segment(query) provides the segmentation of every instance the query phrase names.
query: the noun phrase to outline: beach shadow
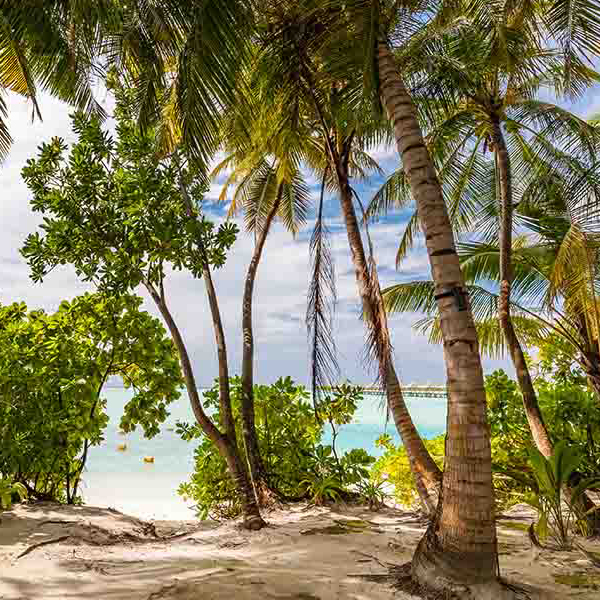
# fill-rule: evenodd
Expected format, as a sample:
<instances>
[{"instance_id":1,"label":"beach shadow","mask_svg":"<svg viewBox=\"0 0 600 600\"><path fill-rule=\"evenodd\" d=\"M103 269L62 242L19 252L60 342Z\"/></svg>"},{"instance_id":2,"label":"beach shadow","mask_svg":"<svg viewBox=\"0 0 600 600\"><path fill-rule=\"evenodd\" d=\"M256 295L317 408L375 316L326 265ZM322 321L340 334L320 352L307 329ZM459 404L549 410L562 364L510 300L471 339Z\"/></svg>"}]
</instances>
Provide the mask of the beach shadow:
<instances>
[{"instance_id":1,"label":"beach shadow","mask_svg":"<svg viewBox=\"0 0 600 600\"><path fill-rule=\"evenodd\" d=\"M302 565L306 557L306 550L292 550L288 547L270 547L263 552L254 552L246 559L215 555L195 558L171 557L128 561L124 560L81 558L66 559L57 563L62 576L45 578L43 582L35 583L20 577L0 577L3 584L12 590L11 599L36 600L40 598L123 600L162 598L193 598L209 598L213 600L262 598L318 598L309 592L314 585L325 586L332 582L328 573L309 572L301 579L298 575L297 565ZM274 566L267 564L272 552L285 557L285 564Z\"/></svg>"}]
</instances>

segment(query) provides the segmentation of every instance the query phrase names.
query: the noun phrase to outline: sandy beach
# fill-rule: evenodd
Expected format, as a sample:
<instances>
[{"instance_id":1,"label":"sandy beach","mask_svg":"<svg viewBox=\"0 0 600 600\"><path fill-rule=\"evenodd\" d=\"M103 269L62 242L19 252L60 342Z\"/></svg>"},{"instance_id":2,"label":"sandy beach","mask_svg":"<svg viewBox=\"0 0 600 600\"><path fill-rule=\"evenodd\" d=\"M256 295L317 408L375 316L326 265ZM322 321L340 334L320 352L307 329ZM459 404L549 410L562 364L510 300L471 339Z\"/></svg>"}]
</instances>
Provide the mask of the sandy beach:
<instances>
[{"instance_id":1,"label":"sandy beach","mask_svg":"<svg viewBox=\"0 0 600 600\"><path fill-rule=\"evenodd\" d=\"M17 506L0 514L0 599L5 600L197 600L251 600L406 600L414 596L395 590L395 568L408 562L425 525L414 513L392 509L373 512L357 507L342 506L323 508L295 505L268 513L269 528L253 533L244 530L235 522L224 523L168 520L144 521L115 510L90 506L72 507L45 503ZM515 509L499 522L500 562L504 578L532 587L531 598L572 598L592 600L598 597L600 573L580 552L553 552L532 550L525 531L530 517ZM588 547L600 551L600 543Z\"/></svg>"},{"instance_id":2,"label":"sandy beach","mask_svg":"<svg viewBox=\"0 0 600 600\"><path fill-rule=\"evenodd\" d=\"M114 472L98 473L86 473L81 490L85 504L103 508L111 507L129 515L145 520L195 520L195 510L192 502L186 502L177 492L180 483L187 478L182 474L171 474L152 469L151 465L145 472L118 473Z\"/></svg>"}]
</instances>

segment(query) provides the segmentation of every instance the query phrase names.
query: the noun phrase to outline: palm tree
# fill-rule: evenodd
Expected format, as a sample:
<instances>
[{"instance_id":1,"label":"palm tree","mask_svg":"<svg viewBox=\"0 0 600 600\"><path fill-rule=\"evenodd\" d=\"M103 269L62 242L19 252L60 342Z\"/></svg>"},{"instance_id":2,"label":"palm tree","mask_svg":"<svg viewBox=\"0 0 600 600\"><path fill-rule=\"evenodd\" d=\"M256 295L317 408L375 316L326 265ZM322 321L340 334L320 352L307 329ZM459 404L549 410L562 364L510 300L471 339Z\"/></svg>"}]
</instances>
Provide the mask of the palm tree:
<instances>
[{"instance_id":1,"label":"palm tree","mask_svg":"<svg viewBox=\"0 0 600 600\"><path fill-rule=\"evenodd\" d=\"M594 209L575 211L564 201L577 196L589 202L589 196L600 192L594 173L588 173L588 183L579 178L572 182L580 191L564 186L559 177L551 176L545 185L543 178L536 178L527 187L516 206L520 222L530 232L521 234L513 241L514 271L514 292L510 308L515 314L515 331L522 343L535 347L550 335L558 336L572 349L575 359L586 374L590 386L600 399L600 356L598 343L599 317L597 291L600 260L599 236ZM490 284L499 280L500 250L497 243L481 240L459 245L459 253L475 308L477 327L482 350L490 356L501 356L507 347L497 319L499 295ZM432 342L440 342L440 331L430 281L415 281L391 286L382 292L388 312L423 312L426 316L414 325L417 329L429 335ZM540 189L552 195L541 200ZM535 205L526 196L536 193Z\"/></svg>"},{"instance_id":2,"label":"palm tree","mask_svg":"<svg viewBox=\"0 0 600 600\"><path fill-rule=\"evenodd\" d=\"M499 307L498 317L517 375L529 424L538 449L547 457L552 454L552 447L542 416L522 348L512 322L510 301L512 281L513 180L524 176L524 170L530 169L533 158L544 161L556 160L562 147L587 164L593 163L600 138L596 129L567 111L549 102L537 99L541 88L564 88L561 76L562 53L538 46L530 20L524 19L522 12L515 10L492 15L488 20L464 18L448 32L443 31L418 42L418 58L411 66L416 72L413 83L418 90L419 106L429 126L428 144L436 163L455 217L463 225L471 225L473 198L481 191L473 183L482 168L482 156L489 150L493 151L501 207L498 231L501 256ZM599 77L592 69L579 64L571 66L570 89L579 92ZM402 254L406 250L414 231L411 227L401 245ZM387 200L383 193L377 196L378 201Z\"/></svg>"},{"instance_id":3,"label":"palm tree","mask_svg":"<svg viewBox=\"0 0 600 600\"><path fill-rule=\"evenodd\" d=\"M326 49L320 54L327 64L346 64L338 80L367 83L365 97L377 111L380 95L393 127L398 147L425 234L441 316L449 387L447 459L443 487L444 502L439 505L438 516L419 547L412 567L415 579L442 589L477 582L493 585L497 578L497 559L489 439L486 420L483 380L476 333L455 247L451 223L433 162L425 144L416 109L407 90L392 51L394 34L403 30L394 27L400 22L404 30L417 29L438 16L445 17L444 3L421 1L351 0L314 3L307 0L301 4L307 15L317 9L327 16L312 37ZM227 104L236 81L235 75L244 61L244 47L249 40L248 13L255 3L205 1L199 11L196 3L166 0L159 8L178 8L177 15L184 13L188 6L194 14L185 14L184 22L175 27L150 12L157 26L136 29L145 35L122 36L127 43L136 38L143 43L130 44L131 49L142 48L147 52L137 72L142 97L146 114L159 115L166 99L173 97L177 121L196 159L200 161L213 150L221 107ZM545 29L567 49L571 66L579 59L579 50L595 48L600 37L589 3L574 3L567 0L549 0L538 3L522 2L533 10L541 6ZM176 82L167 95L164 59L175 56L178 67ZM288 7L260 1L260 15L279 14ZM504 10L502 3L468 2L487 10ZM158 46L148 44L147 32L161 32ZM363 52L356 43L357 36L365 41ZM213 20L202 21L205 9ZM177 51L172 53L167 46L174 44ZM207 44L198 33L206 32ZM179 36L165 35L175 30Z\"/></svg>"},{"instance_id":4,"label":"palm tree","mask_svg":"<svg viewBox=\"0 0 600 600\"><path fill-rule=\"evenodd\" d=\"M246 220L250 229L256 229L257 218L265 217L267 226L279 209L286 215L297 213L290 201L298 200L299 194L286 192L295 179L302 180L298 168L302 164L311 169L323 182L312 246L314 253L314 273L307 315L312 341L313 390L317 392L317 386L334 383L334 352L327 322L323 317L326 289L332 290L331 262L326 253L322 208L325 187L337 191L340 196L345 217L353 259L357 270L357 280L370 331L370 344L388 390L389 407L410 455L420 495L426 510L432 513L436 502L431 496L437 494L441 473L424 446L408 413L391 359L387 322L380 295L374 264L367 260L354 208L354 192L349 184L352 177L365 176L367 171L379 168L367 153L363 132L356 130L357 119L345 132L340 129L331 107L337 106L338 115L347 115L341 101L343 90L339 90L322 105L312 94L306 75L295 95L300 100L291 120L287 103L277 102L284 110L279 114L268 97L274 90L260 78L255 83L256 118L252 125L256 144L244 145L218 167L233 164L233 157L237 156L238 165L226 183L222 195L224 200L229 182L237 179L241 181L233 197L230 212L234 213L241 205L246 211ZM251 338L251 322L244 332L244 365L249 365L245 373L251 372L247 340ZM265 225L257 238L257 250L261 249L268 231ZM272 57L259 55L257 71L264 78L261 66ZM306 192L300 194L303 219L306 211ZM253 278L257 255L256 250L248 274ZM244 313L251 304L251 295L245 294ZM293 231L298 225L288 217L287 226ZM330 147L343 148L341 154L334 151L333 158L329 151ZM230 140L236 137L230 129L226 137ZM274 166L268 165L269 156L274 157ZM326 119L330 125L323 127L322 119ZM246 397L251 397L249 385Z\"/></svg>"},{"instance_id":5,"label":"palm tree","mask_svg":"<svg viewBox=\"0 0 600 600\"><path fill-rule=\"evenodd\" d=\"M368 113L356 114L346 95L351 88L342 81L328 78L326 73L318 68L311 53L320 44L320 31L325 31L331 15L317 7L307 13L304 7L290 3L285 10L270 17L268 38L257 61L256 71L260 76L257 95L273 130L279 135L282 131L294 131L300 140L296 161L311 169L322 182L321 200L318 213L322 217L322 201L325 188L336 190L339 196L369 335L368 346L371 356L378 362L381 381L386 388L389 408L408 451L420 496L427 511L433 513L441 475L439 469L427 451L415 428L405 405L397 375L393 366L387 321L380 294L374 262L365 252L354 205L355 193L351 185L351 179L377 167L368 154L369 145L385 137L385 123L380 119L372 119ZM322 370L332 353L330 348L320 352L317 344L313 344L313 383L324 379ZM329 266L328 260L321 260L323 247L320 238L323 231L322 219L318 217L312 245L315 251L314 265ZM308 316L313 341L329 341L318 334L324 330L324 322L317 309ZM315 270L309 307L321 307L322 293L316 282L323 281Z\"/></svg>"},{"instance_id":6,"label":"palm tree","mask_svg":"<svg viewBox=\"0 0 600 600\"><path fill-rule=\"evenodd\" d=\"M532 165L527 177L515 186L516 216L521 227L530 230L514 239L512 248L514 292L511 302L515 332L521 343L537 346L551 335L558 336L572 349L592 388L598 392L597 376L600 365L598 338L599 314L597 292L600 240L597 222L597 200L600 188L596 167L589 169L572 157L562 156L563 161L555 160L551 165L538 161ZM494 164L489 164L487 181L477 185L484 193L480 199L483 216L475 230L481 232L480 239L460 244L459 252L473 306L480 344L484 352L492 356L500 354L507 348L507 342L497 317L502 297L494 288L500 274L502 252L496 240L498 196L501 192L495 178L497 171ZM424 312L426 316L416 324L417 329L428 333L432 342L441 342L440 327L431 281L415 281L392 286L382 292L389 312ZM587 496L583 498L586 510L595 508L594 504ZM590 513L590 525L595 529L598 525L594 515Z\"/></svg>"},{"instance_id":7,"label":"palm tree","mask_svg":"<svg viewBox=\"0 0 600 600\"><path fill-rule=\"evenodd\" d=\"M394 34L411 28L420 30L425 22L445 18L445 3L412 1L358 0L334 1L315 3L308 0L300 4L307 18L317 10L323 17L311 33L315 45L323 45L319 58L327 65L342 65L340 81L366 83L363 97L377 113L380 96L393 126L397 145L425 235L441 319L449 388L447 454L443 485L443 502L439 503L437 517L419 546L413 562L413 575L416 580L444 590L477 583L495 586L497 581L497 556L489 438L482 370L475 327L454 242L452 226L434 164L425 144L416 108L402 78L402 66L397 63L392 51ZM538 3L522 2L523 6L544 15L539 31L552 33L548 39L559 40L569 57L566 79L579 58L579 50L596 48L600 36L593 11L584 3L573 3L568 0L548 1ZM198 146L213 139L191 123L186 136ZM286 3L261 2L261 15L282 14L288 7ZM231 52L227 34L223 56L230 74L240 54ZM505 11L504 3L468 2L483 10ZM215 98L228 97L228 86L224 92L214 85ZM298 49L292 36L287 41L293 55ZM190 53L202 61L202 52ZM364 47L356 43L357 38L365 41ZM231 2L231 11L241 7ZM203 126L210 121L200 119ZM186 105L178 106L185 113Z\"/></svg>"},{"instance_id":8,"label":"palm tree","mask_svg":"<svg viewBox=\"0 0 600 600\"><path fill-rule=\"evenodd\" d=\"M392 48L394 27L401 21L399 3L354 0L346 3L340 19L342 25L327 51L330 61L357 76L364 74L359 81L366 83L363 101L377 113L380 97L393 128L396 143L424 233L435 287L435 297L441 316L448 389L446 456L441 497L436 515L413 556L412 576L417 582L444 592L473 585L485 585L502 594L498 587L497 555L489 430L487 422L483 375L476 331L455 245L452 225L433 161L425 143L416 107L406 86ZM400 24L405 28L420 28L432 15L413 12L415 4L405 11L411 17ZM365 45L357 49L356 38L365 40Z\"/></svg>"},{"instance_id":9,"label":"palm tree","mask_svg":"<svg viewBox=\"0 0 600 600\"><path fill-rule=\"evenodd\" d=\"M237 181L237 187L230 206L228 218L244 210L247 231L255 235L255 247L246 274L242 304L242 325L243 345L242 368L242 415L243 433L247 458L258 501L261 505L269 503L273 494L277 492L271 488L261 457L254 421L253 375L254 371L254 339L252 313L254 286L266 241L272 226L277 218L281 219L289 230L296 233L305 221L309 195L308 188L299 172L290 170L281 160L272 165L262 155L258 158L247 156L245 161L241 159L239 150L225 158L212 173L215 177L226 167L234 168L223 187L220 200L225 201L229 187Z\"/></svg>"},{"instance_id":10,"label":"palm tree","mask_svg":"<svg viewBox=\"0 0 600 600\"><path fill-rule=\"evenodd\" d=\"M102 0L92 3L67 3L57 0L51 0L41 3L28 0L17 2L2 0L0 4L0 160L6 157L12 141L6 122L7 108L4 97L4 91L16 93L29 99L32 103L34 116L41 118L41 112L37 102L37 96L39 88L80 109L103 116L104 112L94 97L93 84L101 74L100 64L96 62L101 42L100 32L110 24L114 25L118 13L118 3L113 0Z\"/></svg>"},{"instance_id":11,"label":"palm tree","mask_svg":"<svg viewBox=\"0 0 600 600\"><path fill-rule=\"evenodd\" d=\"M357 153L366 142L360 137L365 137L368 146L368 131L360 131L360 120L348 123L349 127L341 127L330 107L335 105L335 98L321 105L315 97L315 109L318 113L321 126L319 132L323 142L323 153L328 159L329 168L335 175L335 184L338 189L340 205L345 224L352 259L355 269L357 284L369 333L368 343L370 351L379 364L380 379L386 391L387 404L407 451L419 496L427 513L434 515L441 479L441 473L425 447L414 425L406 407L398 378L394 367L387 319L382 300L373 251L365 252L355 207L355 199L361 202L352 186L353 173L350 164L351 156Z\"/></svg>"}]
</instances>

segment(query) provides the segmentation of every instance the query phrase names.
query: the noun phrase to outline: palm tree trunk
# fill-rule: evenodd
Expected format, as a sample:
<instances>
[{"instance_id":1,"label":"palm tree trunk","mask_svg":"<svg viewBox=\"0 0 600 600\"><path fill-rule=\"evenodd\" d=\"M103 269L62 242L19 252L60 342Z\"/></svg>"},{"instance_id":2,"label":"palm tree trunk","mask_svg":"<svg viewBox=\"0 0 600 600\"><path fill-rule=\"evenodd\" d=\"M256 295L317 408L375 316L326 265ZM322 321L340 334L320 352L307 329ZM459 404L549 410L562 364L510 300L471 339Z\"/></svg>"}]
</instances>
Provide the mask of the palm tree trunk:
<instances>
[{"instance_id":1,"label":"palm tree trunk","mask_svg":"<svg viewBox=\"0 0 600 600\"><path fill-rule=\"evenodd\" d=\"M247 459L254 488L259 504L269 503L272 498L272 494L260 452L256 430L253 389L253 361L254 355L252 309L254 285L257 272L266 240L271 226L277 214L281 200L283 188L280 184L275 201L257 237L254 252L246 276L243 300L242 317L243 341L242 374L242 427Z\"/></svg>"},{"instance_id":2,"label":"palm tree trunk","mask_svg":"<svg viewBox=\"0 0 600 600\"><path fill-rule=\"evenodd\" d=\"M575 326L582 343L579 347L578 363L586 375L590 387L594 392L598 401L600 401L600 355L597 350L598 344L588 326L586 318L582 313L575 316Z\"/></svg>"},{"instance_id":3,"label":"palm tree trunk","mask_svg":"<svg viewBox=\"0 0 600 600\"><path fill-rule=\"evenodd\" d=\"M433 460L417 431L404 401L402 390L394 366L390 363L387 370L386 392L388 405L396 427L400 435L407 454L417 489L424 511L429 515L433 516L437 506L442 479L442 473Z\"/></svg>"},{"instance_id":4,"label":"palm tree trunk","mask_svg":"<svg viewBox=\"0 0 600 600\"><path fill-rule=\"evenodd\" d=\"M399 74L387 41L381 40L378 47L378 62L382 99L394 129L398 149L416 204L428 251L441 325L447 376L448 404L445 464L441 497L436 515L416 550L412 565L412 577L423 585L446 592L459 588L482 585L492 589L498 586L498 560L491 462L490 433L487 417L483 375L476 331L455 245L452 228L433 162L425 145L414 104Z\"/></svg>"},{"instance_id":5,"label":"palm tree trunk","mask_svg":"<svg viewBox=\"0 0 600 600\"><path fill-rule=\"evenodd\" d=\"M383 368L388 406L407 452L418 493L426 513L433 515L441 482L441 472L426 448L414 425L403 398L402 391L393 364L391 354L388 350ZM380 294L372 293L372 287L379 284L372 281L369 270L359 227L352 199L352 191L350 187L347 166L342 160L336 166L340 188L340 201L345 222L352 259L355 269L358 287L365 313L365 319L372 319L372 327L379 330L378 334L389 340L387 318Z\"/></svg>"},{"instance_id":6,"label":"palm tree trunk","mask_svg":"<svg viewBox=\"0 0 600 600\"><path fill-rule=\"evenodd\" d=\"M531 432L535 443L540 452L547 458L553 454L553 448L539 406L533 384L523 351L514 328L510 311L510 305L512 278L512 228L513 224L512 209L512 174L509 156L499 119L492 115L492 140L497 163L499 178L501 212L500 223L500 290L498 308L500 325L515 368L517 379L522 393L524 408Z\"/></svg>"},{"instance_id":7,"label":"palm tree trunk","mask_svg":"<svg viewBox=\"0 0 600 600\"><path fill-rule=\"evenodd\" d=\"M242 502L242 509L245 527L252 530L261 529L265 524L260 514L259 508L247 473L241 460L234 436L233 440L226 434L221 433L206 414L200 400L190 359L183 339L175 321L166 303L163 294L159 294L152 284L144 283L164 319L179 355L186 388L192 409L197 422L202 430L216 446L228 465L230 476L240 495Z\"/></svg>"},{"instance_id":8,"label":"palm tree trunk","mask_svg":"<svg viewBox=\"0 0 600 600\"><path fill-rule=\"evenodd\" d=\"M590 387L594 390L597 400L600 400L600 356L598 353L589 351L581 354L580 363L587 377Z\"/></svg>"}]
</instances>

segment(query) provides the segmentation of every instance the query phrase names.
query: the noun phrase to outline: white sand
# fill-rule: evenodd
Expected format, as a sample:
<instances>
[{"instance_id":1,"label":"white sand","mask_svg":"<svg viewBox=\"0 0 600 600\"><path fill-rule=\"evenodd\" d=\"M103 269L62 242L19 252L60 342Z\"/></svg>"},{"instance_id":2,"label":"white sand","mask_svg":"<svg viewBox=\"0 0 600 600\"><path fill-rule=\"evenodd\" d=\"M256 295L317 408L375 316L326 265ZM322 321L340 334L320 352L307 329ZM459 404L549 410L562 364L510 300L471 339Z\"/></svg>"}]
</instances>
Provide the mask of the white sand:
<instances>
[{"instance_id":1,"label":"white sand","mask_svg":"<svg viewBox=\"0 0 600 600\"><path fill-rule=\"evenodd\" d=\"M387 566L408 562L424 528L412 514L390 509L375 513L360 508L340 507L334 510L297 505L268 514L269 527L258 532L247 532L233 522L224 524L175 521L147 523L112 510L90 507L67 507L44 503L30 506L23 505L0 514L0 600L251 600L407 600L411 597L393 590ZM590 588L572 588L555 584L555 572L594 573L590 563L577 553L532 552L524 531L501 526L500 546L502 571L509 579L537 586L544 590L536 598L577 598L581 600L598 599L598 592Z\"/></svg>"},{"instance_id":2,"label":"white sand","mask_svg":"<svg viewBox=\"0 0 600 600\"><path fill-rule=\"evenodd\" d=\"M85 478L82 484L81 493L86 504L103 508L112 507L124 513L146 520L163 520L167 519L176 520L186 520L195 519L195 511L191 502L186 502L176 493L180 483L186 479L185 475L178 474L172 475L148 469L148 472L135 472L127 473L111 472L99 473L93 472L85 474Z\"/></svg>"}]
</instances>

